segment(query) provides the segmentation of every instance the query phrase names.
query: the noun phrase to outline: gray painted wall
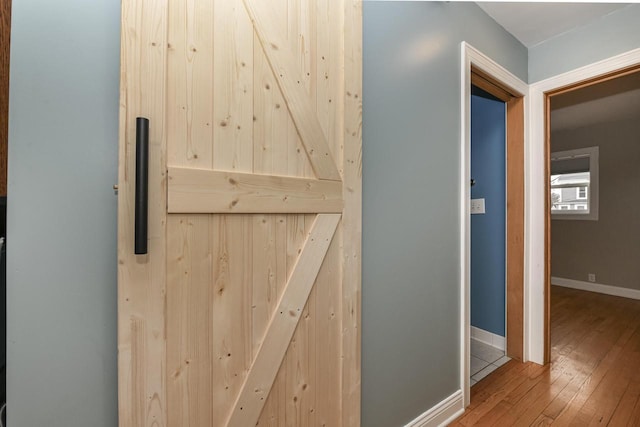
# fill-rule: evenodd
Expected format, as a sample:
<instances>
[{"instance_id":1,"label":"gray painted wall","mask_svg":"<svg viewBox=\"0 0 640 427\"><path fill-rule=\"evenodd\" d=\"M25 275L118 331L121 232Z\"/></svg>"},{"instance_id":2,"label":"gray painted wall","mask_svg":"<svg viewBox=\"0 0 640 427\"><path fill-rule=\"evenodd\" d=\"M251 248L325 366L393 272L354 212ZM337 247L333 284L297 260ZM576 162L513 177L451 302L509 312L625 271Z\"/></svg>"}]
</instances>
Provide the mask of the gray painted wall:
<instances>
[{"instance_id":1,"label":"gray painted wall","mask_svg":"<svg viewBox=\"0 0 640 427\"><path fill-rule=\"evenodd\" d=\"M640 4L633 4L615 11L586 25L562 34L529 49L529 81L533 83L618 54L640 47L640 32L639 28L640 16Z\"/></svg>"},{"instance_id":2,"label":"gray painted wall","mask_svg":"<svg viewBox=\"0 0 640 427\"><path fill-rule=\"evenodd\" d=\"M526 81L527 75L527 49L472 3L406 2L364 2L364 29L363 230L363 380L362 425L368 427L386 427L403 425L459 389L459 250L459 234L460 41L467 41Z\"/></svg>"},{"instance_id":3,"label":"gray painted wall","mask_svg":"<svg viewBox=\"0 0 640 427\"><path fill-rule=\"evenodd\" d=\"M9 156L8 255L8 424L14 427L112 427L117 425L116 308L116 198L111 187L117 180L117 169L120 1L110 0L21 0L13 2L11 61Z\"/></svg>"},{"instance_id":4,"label":"gray painted wall","mask_svg":"<svg viewBox=\"0 0 640 427\"><path fill-rule=\"evenodd\" d=\"M596 274L596 283L635 289L640 289L640 265L637 261L637 255L640 251L640 243L637 230L640 230L640 148L638 138L640 132L640 123L637 119L597 124L575 129L563 130L552 133L551 143L552 151L561 151L593 146L599 146L599 221L573 220L552 220L551 259L552 276L583 281L587 281L589 272Z\"/></svg>"}]
</instances>

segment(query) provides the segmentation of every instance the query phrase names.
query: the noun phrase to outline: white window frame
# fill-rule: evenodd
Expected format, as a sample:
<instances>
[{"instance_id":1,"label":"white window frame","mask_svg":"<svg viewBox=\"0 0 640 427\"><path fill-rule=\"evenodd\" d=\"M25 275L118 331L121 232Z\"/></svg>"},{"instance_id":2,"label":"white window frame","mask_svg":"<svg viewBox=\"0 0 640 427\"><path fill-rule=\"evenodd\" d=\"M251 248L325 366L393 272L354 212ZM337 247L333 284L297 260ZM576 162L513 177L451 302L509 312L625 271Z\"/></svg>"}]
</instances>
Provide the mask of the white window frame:
<instances>
[{"instance_id":1,"label":"white window frame","mask_svg":"<svg viewBox=\"0 0 640 427\"><path fill-rule=\"evenodd\" d=\"M588 212L579 213L575 210L551 211L551 216L552 220L598 220L599 192L599 147L596 146L592 147L588 147L571 150L555 152L551 153L551 161L555 160L568 159L589 156L589 162L590 182L587 186L588 202Z\"/></svg>"}]
</instances>

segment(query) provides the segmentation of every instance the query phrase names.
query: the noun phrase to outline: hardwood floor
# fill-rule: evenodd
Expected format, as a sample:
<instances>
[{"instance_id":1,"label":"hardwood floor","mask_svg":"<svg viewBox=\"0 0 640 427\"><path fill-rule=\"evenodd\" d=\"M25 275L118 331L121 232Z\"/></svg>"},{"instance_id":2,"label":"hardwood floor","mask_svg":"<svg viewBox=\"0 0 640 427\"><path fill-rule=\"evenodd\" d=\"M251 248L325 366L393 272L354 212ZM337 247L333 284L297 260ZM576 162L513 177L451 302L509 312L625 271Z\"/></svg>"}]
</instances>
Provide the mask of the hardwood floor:
<instances>
[{"instance_id":1,"label":"hardwood floor","mask_svg":"<svg viewBox=\"0 0 640 427\"><path fill-rule=\"evenodd\" d=\"M544 425L565 426L640 426L640 301L552 286L551 303L551 364L543 367L532 363L509 362L471 388L471 403L464 414L453 422L450 426L540 426Z\"/></svg>"}]
</instances>

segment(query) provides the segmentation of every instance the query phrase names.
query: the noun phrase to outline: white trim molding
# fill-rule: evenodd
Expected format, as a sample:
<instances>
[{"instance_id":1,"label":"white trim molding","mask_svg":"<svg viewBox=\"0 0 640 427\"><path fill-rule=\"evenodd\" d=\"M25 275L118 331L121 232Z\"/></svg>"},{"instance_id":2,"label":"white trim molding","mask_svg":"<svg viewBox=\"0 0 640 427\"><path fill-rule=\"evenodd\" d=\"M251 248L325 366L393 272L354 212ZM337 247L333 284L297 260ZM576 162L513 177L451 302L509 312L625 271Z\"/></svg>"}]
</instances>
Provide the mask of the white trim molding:
<instances>
[{"instance_id":1,"label":"white trim molding","mask_svg":"<svg viewBox=\"0 0 640 427\"><path fill-rule=\"evenodd\" d=\"M459 215L460 227L460 317L460 346L461 350L460 361L460 382L465 407L469 405L470 401L470 274L470 189L471 117L471 66L476 67L509 89L512 93L524 96L525 144L525 157L527 152L528 127L529 89L527 84L491 59L467 43L462 41L461 45L460 104L460 179L459 199L460 207ZM527 276L526 272L529 265L526 242L530 239L525 230L525 275L524 280L525 316L526 320L527 294ZM524 357L527 361L527 330L525 321L524 342ZM525 171L525 218L528 210L526 196L529 192Z\"/></svg>"},{"instance_id":2,"label":"white trim molding","mask_svg":"<svg viewBox=\"0 0 640 427\"><path fill-rule=\"evenodd\" d=\"M525 304L525 339L528 339L528 359L539 364L544 363L545 299L545 238L544 227L546 214L545 209L545 150L545 93L593 78L640 64L640 48L639 48L532 84L529 93L530 131L528 150L525 154L525 180L528 184L524 202L531 208L525 210L525 249L529 266L525 268L525 282L529 284L528 293Z\"/></svg>"},{"instance_id":3,"label":"white trim molding","mask_svg":"<svg viewBox=\"0 0 640 427\"><path fill-rule=\"evenodd\" d=\"M447 425L464 412L464 408L462 390L459 390L454 393L407 424L405 427L434 427L445 426Z\"/></svg>"},{"instance_id":4,"label":"white trim molding","mask_svg":"<svg viewBox=\"0 0 640 427\"><path fill-rule=\"evenodd\" d=\"M471 338L484 343L500 350L505 351L506 347L506 341L505 337L473 326L471 326Z\"/></svg>"},{"instance_id":5,"label":"white trim molding","mask_svg":"<svg viewBox=\"0 0 640 427\"><path fill-rule=\"evenodd\" d=\"M615 296L633 299L640 300L640 290L620 287L576 280L556 277L551 277L551 284L553 285L575 289Z\"/></svg>"}]
</instances>

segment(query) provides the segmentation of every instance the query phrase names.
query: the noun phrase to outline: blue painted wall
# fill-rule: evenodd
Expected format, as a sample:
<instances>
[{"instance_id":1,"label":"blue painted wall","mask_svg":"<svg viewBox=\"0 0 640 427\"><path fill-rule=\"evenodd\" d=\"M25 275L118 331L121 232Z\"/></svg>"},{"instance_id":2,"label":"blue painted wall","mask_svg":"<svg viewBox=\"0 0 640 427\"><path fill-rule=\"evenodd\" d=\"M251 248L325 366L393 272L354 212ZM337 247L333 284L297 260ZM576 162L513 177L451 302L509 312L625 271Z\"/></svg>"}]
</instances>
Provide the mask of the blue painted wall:
<instances>
[{"instance_id":1,"label":"blue painted wall","mask_svg":"<svg viewBox=\"0 0 640 427\"><path fill-rule=\"evenodd\" d=\"M471 325L505 337L505 243L506 199L505 192L506 178L505 141L506 135L505 103L474 87L471 102L471 175L475 182L471 189L471 198L485 198L486 213L471 215Z\"/></svg>"}]
</instances>

